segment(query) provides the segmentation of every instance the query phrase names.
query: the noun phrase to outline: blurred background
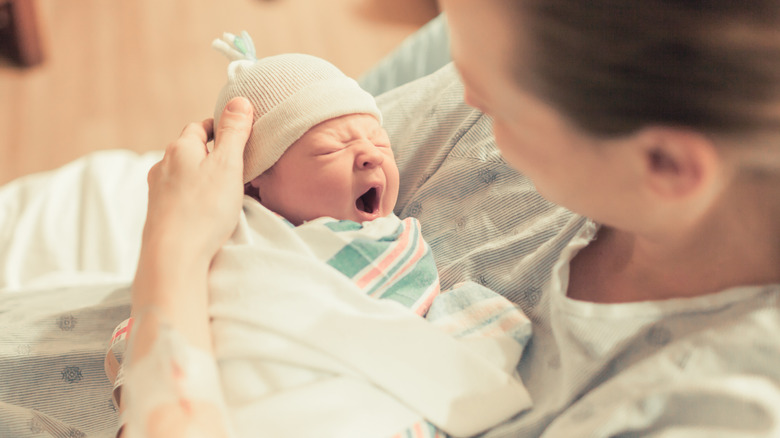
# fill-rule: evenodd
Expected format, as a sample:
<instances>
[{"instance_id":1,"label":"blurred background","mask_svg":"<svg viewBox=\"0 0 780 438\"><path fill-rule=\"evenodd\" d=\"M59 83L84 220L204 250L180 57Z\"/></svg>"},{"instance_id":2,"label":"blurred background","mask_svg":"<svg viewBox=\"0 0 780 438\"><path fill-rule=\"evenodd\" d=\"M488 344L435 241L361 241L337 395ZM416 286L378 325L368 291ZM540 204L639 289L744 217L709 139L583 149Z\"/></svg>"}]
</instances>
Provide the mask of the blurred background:
<instances>
[{"instance_id":1,"label":"blurred background","mask_svg":"<svg viewBox=\"0 0 780 438\"><path fill-rule=\"evenodd\" d=\"M308 53L325 58L356 79L407 37L439 13L434 0L0 0L0 179L0 185L24 174L55 168L89 152L102 149L125 148L140 152L162 149L177 136L186 123L211 117L216 97L226 78L227 58L210 47L211 41L225 31L237 33L245 29L252 35L259 57L288 52ZM35 47L24 58L13 46L21 29L13 21L13 8L31 18L43 61L36 63Z\"/></svg>"}]
</instances>

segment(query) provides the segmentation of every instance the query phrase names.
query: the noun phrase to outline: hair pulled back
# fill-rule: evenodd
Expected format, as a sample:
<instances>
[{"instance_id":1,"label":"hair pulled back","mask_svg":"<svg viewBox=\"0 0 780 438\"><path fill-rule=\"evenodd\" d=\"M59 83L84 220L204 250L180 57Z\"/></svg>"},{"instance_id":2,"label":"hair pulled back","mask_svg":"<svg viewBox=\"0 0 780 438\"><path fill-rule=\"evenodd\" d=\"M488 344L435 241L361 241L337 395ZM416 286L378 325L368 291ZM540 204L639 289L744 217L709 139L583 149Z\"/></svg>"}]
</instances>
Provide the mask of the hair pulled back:
<instances>
[{"instance_id":1,"label":"hair pulled back","mask_svg":"<svg viewBox=\"0 0 780 438\"><path fill-rule=\"evenodd\" d=\"M701 0L697 1L643 0L507 0L521 24L517 29L523 55L514 61L514 70L519 81L555 107L582 129L596 135L611 136L627 134L647 125L682 126L717 134L739 134L768 129L780 132L780 0Z\"/></svg>"}]
</instances>

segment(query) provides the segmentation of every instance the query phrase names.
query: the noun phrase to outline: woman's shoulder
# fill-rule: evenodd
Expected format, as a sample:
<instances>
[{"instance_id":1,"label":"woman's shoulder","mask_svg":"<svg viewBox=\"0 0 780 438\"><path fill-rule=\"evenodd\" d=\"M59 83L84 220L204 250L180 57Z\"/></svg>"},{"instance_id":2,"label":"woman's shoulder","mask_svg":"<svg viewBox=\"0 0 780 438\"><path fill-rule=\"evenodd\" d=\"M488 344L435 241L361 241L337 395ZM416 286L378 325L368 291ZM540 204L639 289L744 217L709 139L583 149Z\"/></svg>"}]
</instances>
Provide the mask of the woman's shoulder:
<instances>
[{"instance_id":1,"label":"woman's shoulder","mask_svg":"<svg viewBox=\"0 0 780 438\"><path fill-rule=\"evenodd\" d=\"M608 305L584 303L561 307L549 301L543 306L553 310L532 315L534 344L543 346L534 355L523 358L520 368L522 376L533 376L534 385L529 385L536 406L525 415L496 429L489 436L515 436L539 426L533 419L547 418L543 431L550 436L593 436L642 435L683 430L695 436L714 436L724 432L729 436L777 436L780 413L776 407L780 400L780 339L780 285L738 287L708 298Z\"/></svg>"}]
</instances>

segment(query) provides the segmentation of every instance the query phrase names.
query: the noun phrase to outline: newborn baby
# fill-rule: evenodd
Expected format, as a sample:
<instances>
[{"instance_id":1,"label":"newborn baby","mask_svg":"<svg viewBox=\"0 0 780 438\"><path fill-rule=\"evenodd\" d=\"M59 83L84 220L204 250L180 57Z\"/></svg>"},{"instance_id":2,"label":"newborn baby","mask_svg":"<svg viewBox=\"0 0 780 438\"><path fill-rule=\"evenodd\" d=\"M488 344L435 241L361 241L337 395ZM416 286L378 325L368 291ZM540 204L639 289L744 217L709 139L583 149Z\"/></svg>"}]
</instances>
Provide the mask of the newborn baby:
<instances>
[{"instance_id":1,"label":"newborn baby","mask_svg":"<svg viewBox=\"0 0 780 438\"><path fill-rule=\"evenodd\" d=\"M309 55L289 54L256 59L249 36L226 35L213 44L232 59L215 111L217 119L228 101L237 96L247 97L254 107L253 130L244 152L244 204L237 229L213 260L209 274L209 310L214 359L182 343L176 333L163 332L156 349L127 371L126 419L129 431L145 431L148 417L160 400L206 400L223 413L225 436L387 437L410 432L415 436L474 435L530 406L530 400L514 369L530 333L530 321L506 299L474 283L439 296L438 276L431 252L415 218L399 219L393 212L399 189L399 174L375 99L329 62ZM130 329L119 326L112 341L118 350ZM175 381L176 385L144 385L154 373L158 382ZM106 363L117 363L113 346Z\"/></svg>"}]
</instances>

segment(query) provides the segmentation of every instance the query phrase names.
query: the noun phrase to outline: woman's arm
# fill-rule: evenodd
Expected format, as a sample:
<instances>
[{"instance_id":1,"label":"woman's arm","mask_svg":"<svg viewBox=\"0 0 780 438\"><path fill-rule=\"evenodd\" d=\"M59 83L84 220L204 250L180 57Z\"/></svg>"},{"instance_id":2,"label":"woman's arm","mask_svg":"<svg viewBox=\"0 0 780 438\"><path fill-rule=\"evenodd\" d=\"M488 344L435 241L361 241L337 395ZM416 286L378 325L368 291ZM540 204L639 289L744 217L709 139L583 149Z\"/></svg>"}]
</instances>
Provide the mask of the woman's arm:
<instances>
[{"instance_id":1,"label":"woman's arm","mask_svg":"<svg viewBox=\"0 0 780 438\"><path fill-rule=\"evenodd\" d=\"M161 400L144 400L148 387L159 393L159 387L137 383L155 377L164 380L172 376L152 375L136 380L130 378L158 351L170 352L168 348L155 348L157 341L184 343L184 356L194 352L196 360L206 358L214 370L208 315L207 276L211 260L233 231L238 221L243 192L242 188L243 150L251 129L252 113L251 104L241 97L229 102L215 131L211 120L188 125L177 140L169 145L162 160L152 168L149 174L149 203L138 267L132 289L132 315L136 322L130 340L130 355L126 367L127 378L122 399L123 409L146 412L142 405L146 402L150 413L145 419L146 431L137 431L142 436L187 436L191 426L197 423L200 432L210 425L218 429L221 420L219 405L206 400L191 399L187 397L192 388L186 372L182 375L180 366L188 367L188 362L176 363L176 352L170 353L174 381L159 381L161 387L169 385L177 390L178 394L169 394ZM206 146L213 133L216 139L213 150L209 153ZM127 428L133 436L132 413ZM221 436L214 430L208 436Z\"/></svg>"}]
</instances>

